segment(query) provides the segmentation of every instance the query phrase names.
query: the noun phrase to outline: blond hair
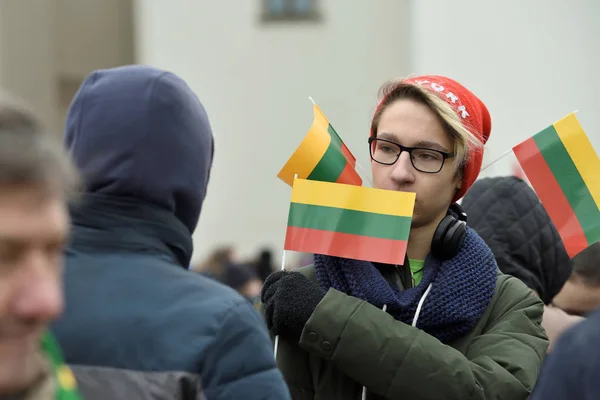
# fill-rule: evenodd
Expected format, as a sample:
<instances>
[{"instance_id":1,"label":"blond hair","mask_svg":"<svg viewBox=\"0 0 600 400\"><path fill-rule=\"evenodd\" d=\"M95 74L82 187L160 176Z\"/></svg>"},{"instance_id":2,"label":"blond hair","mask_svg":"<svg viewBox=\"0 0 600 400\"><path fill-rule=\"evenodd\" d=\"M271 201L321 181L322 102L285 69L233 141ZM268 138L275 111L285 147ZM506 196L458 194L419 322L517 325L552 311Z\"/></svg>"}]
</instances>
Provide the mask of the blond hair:
<instances>
[{"instance_id":1,"label":"blond hair","mask_svg":"<svg viewBox=\"0 0 600 400\"><path fill-rule=\"evenodd\" d=\"M454 154L458 162L458 167L463 167L468 159L469 152L469 148L479 148L484 146L481 140L466 126L453 108L445 101L434 93L415 84L405 82L401 79L397 79L385 83L380 89L379 94L381 100L373 117L371 128L371 135L376 137L378 127L382 114L388 106L398 100L405 99L413 100L426 106L436 114L445 131L454 140Z\"/></svg>"}]
</instances>

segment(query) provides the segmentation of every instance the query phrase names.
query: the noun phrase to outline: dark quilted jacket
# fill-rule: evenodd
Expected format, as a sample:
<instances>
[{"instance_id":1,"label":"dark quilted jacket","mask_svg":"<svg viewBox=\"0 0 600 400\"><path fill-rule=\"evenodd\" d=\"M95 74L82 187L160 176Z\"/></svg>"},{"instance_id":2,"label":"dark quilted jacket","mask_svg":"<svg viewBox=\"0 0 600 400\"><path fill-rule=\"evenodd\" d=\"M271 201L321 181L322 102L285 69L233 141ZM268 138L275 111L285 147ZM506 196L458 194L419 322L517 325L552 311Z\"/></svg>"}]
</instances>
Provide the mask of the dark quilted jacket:
<instances>
[{"instance_id":1,"label":"dark quilted jacket","mask_svg":"<svg viewBox=\"0 0 600 400\"><path fill-rule=\"evenodd\" d=\"M522 180L513 176L486 178L479 180L472 186L461 203L468 215L468 223L485 241L492 250L502 272L515 276L540 295L545 304L549 304L568 278L570 271L569 259L556 228L532 188Z\"/></svg>"}]
</instances>

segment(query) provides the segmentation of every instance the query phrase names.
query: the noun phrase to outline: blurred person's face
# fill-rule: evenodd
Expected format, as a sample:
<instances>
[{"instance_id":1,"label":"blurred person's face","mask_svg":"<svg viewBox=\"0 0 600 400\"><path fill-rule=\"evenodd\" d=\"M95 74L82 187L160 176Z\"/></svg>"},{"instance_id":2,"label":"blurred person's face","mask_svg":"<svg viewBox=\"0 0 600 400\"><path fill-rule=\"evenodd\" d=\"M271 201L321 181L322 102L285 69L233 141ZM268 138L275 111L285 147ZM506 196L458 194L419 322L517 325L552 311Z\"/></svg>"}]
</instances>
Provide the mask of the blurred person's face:
<instances>
[{"instance_id":1,"label":"blurred person's face","mask_svg":"<svg viewBox=\"0 0 600 400\"><path fill-rule=\"evenodd\" d=\"M404 150L397 161L392 165L384 165L372 160L372 169L373 181L376 188L399 191L416 192L415 208L412 221L412 228L438 223L446 215L448 207L461 184L461 180L457 173L453 158L444 159L442 169L436 173L428 173L417 170L412 164L409 153ZM441 151L445 153L452 153L454 148L452 139L445 131L436 114L426 106L410 99L402 99L392 103L382 112L377 131L377 138L386 140L403 146L424 148ZM398 148L383 142L374 142L372 148L373 156L377 159L379 154L394 152ZM439 156L434 152L423 152L419 155L413 153L413 157L420 157L421 161L434 162L433 158Z\"/></svg>"},{"instance_id":2,"label":"blurred person's face","mask_svg":"<svg viewBox=\"0 0 600 400\"><path fill-rule=\"evenodd\" d=\"M259 297L260 296L263 284L261 280L257 279L252 279L243 285L239 290L240 294L246 297L251 298Z\"/></svg>"},{"instance_id":3,"label":"blurred person's face","mask_svg":"<svg viewBox=\"0 0 600 400\"><path fill-rule=\"evenodd\" d=\"M63 308L62 286L63 250L67 237L69 226L68 214L63 197L40 194L40 190L28 187L5 187L0 189L0 395L18 392L27 388L38 378L44 364L40 352L40 338L48 324L62 312Z\"/></svg>"},{"instance_id":4,"label":"blurred person's face","mask_svg":"<svg viewBox=\"0 0 600 400\"><path fill-rule=\"evenodd\" d=\"M578 275L573 275L564 285L559 293L552 300L553 305L572 315L579 315L583 316L599 308L600 308L600 287L588 285Z\"/></svg>"}]
</instances>

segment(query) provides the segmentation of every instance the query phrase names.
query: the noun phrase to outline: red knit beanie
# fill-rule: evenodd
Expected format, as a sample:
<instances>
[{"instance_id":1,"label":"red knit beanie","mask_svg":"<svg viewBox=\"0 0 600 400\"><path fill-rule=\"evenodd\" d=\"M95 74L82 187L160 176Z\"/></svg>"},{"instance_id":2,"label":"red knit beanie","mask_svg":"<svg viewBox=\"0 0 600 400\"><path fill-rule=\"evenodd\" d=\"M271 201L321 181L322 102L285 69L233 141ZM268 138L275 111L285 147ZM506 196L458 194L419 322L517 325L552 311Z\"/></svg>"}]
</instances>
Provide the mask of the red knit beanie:
<instances>
[{"instance_id":1,"label":"red knit beanie","mask_svg":"<svg viewBox=\"0 0 600 400\"><path fill-rule=\"evenodd\" d=\"M401 82L417 85L434 93L444 100L454 109L466 128L478 138L483 145L478 147L470 144L468 149L467 158L463 170L463 180L461 188L452 201L456 201L463 197L464 195L477 178L481 168L483 157L483 146L488 140L491 130L491 118L488 109L481 100L466 88L457 82L449 78L435 75L425 75L405 79Z\"/></svg>"}]
</instances>

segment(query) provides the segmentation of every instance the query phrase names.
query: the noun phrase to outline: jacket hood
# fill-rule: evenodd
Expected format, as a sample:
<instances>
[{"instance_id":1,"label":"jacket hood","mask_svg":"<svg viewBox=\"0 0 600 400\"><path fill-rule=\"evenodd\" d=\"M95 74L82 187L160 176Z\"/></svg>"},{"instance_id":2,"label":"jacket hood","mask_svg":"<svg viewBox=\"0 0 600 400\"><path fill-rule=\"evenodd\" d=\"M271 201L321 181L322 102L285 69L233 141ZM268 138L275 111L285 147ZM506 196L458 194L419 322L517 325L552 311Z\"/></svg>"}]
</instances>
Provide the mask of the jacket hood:
<instances>
[{"instance_id":1,"label":"jacket hood","mask_svg":"<svg viewBox=\"0 0 600 400\"><path fill-rule=\"evenodd\" d=\"M153 204L173 212L192 234L195 230L207 189L214 150L213 136L208 118L204 108L197 97L183 80L172 73L151 67L135 65L95 71L86 78L73 100L67 116L65 138L65 144L82 176L87 192L132 198Z\"/></svg>"},{"instance_id":2,"label":"jacket hood","mask_svg":"<svg viewBox=\"0 0 600 400\"><path fill-rule=\"evenodd\" d=\"M545 304L549 304L567 280L571 270L569 258L557 230L533 189L523 180L513 176L487 178L479 180L472 186L461 204L468 216L468 224L481 236L491 249L502 272L517 277L540 295Z\"/></svg>"}]
</instances>

